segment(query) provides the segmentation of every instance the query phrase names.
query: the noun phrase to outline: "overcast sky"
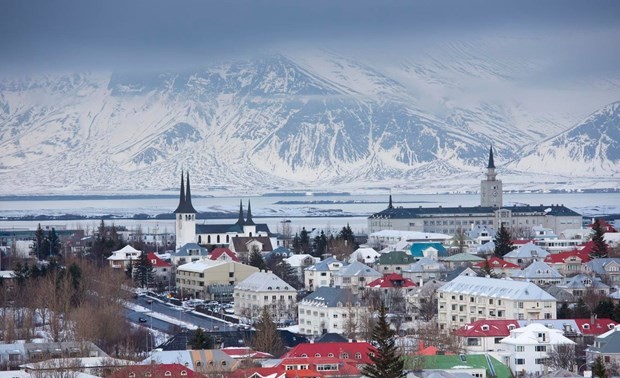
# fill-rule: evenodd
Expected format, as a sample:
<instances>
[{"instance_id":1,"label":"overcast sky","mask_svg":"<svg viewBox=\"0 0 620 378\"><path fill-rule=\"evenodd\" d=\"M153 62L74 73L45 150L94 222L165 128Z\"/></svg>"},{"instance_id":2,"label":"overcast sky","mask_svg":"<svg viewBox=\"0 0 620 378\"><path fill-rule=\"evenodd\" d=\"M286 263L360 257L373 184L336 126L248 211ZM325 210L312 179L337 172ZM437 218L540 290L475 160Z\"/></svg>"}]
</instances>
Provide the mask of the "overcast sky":
<instances>
[{"instance_id":1,"label":"overcast sky","mask_svg":"<svg viewBox=\"0 0 620 378\"><path fill-rule=\"evenodd\" d=\"M7 75L51 71L96 70L100 69L120 71L126 70L194 68L216 61L238 56L250 56L283 48L325 48L371 55L397 56L404 46L424 45L429 46L441 41L498 36L519 38L525 35L546 36L558 43L552 55L566 55L566 70L615 70L620 64L620 1L461 1L409 1L327 0L295 1L223 0L219 1L105 0L50 1L4 0L0 2L0 71ZM539 46L526 46L519 54L549 54ZM571 43L577 39L577 48Z\"/></svg>"}]
</instances>

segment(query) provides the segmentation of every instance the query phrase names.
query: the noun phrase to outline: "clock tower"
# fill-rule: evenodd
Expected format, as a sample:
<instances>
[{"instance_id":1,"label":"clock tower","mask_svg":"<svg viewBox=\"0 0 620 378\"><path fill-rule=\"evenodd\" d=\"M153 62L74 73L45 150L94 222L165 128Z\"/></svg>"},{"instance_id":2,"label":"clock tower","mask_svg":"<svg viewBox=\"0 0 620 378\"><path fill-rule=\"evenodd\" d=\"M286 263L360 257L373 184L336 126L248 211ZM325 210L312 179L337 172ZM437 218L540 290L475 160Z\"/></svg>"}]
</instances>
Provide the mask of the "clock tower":
<instances>
[{"instance_id":1,"label":"clock tower","mask_svg":"<svg viewBox=\"0 0 620 378\"><path fill-rule=\"evenodd\" d=\"M489 153L489 158L487 168L486 179L482 180L480 189L481 197L481 207L494 207L498 208L502 207L503 202L502 197L502 184L501 179L497 181L493 156L493 150L491 145Z\"/></svg>"}]
</instances>

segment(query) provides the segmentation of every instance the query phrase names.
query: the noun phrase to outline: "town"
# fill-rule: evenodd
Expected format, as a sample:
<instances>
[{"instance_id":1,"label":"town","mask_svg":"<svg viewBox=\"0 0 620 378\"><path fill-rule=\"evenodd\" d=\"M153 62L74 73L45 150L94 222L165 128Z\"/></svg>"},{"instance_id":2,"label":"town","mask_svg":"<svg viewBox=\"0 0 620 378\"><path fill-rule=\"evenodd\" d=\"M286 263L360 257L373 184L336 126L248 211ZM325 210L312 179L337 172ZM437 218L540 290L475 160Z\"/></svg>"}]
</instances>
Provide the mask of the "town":
<instances>
[{"instance_id":1,"label":"town","mask_svg":"<svg viewBox=\"0 0 620 378\"><path fill-rule=\"evenodd\" d=\"M173 210L176 232L161 239L101 221L97 230L60 230L39 228L18 234L0 230L2 248L0 298L0 367L12 377L179 377L281 378L290 377L548 377L611 376L620 374L620 219L588 219L561 204L504 206L502 181L497 177L492 147L480 186L480 206L399 208L390 194L385 209L368 217L368 235L357 235L348 225L335 233L315 228L295 231L285 225L276 233L253 216L250 202L240 201L237 222L214 224L197 223L189 172L181 172L178 207Z\"/></svg>"}]
</instances>

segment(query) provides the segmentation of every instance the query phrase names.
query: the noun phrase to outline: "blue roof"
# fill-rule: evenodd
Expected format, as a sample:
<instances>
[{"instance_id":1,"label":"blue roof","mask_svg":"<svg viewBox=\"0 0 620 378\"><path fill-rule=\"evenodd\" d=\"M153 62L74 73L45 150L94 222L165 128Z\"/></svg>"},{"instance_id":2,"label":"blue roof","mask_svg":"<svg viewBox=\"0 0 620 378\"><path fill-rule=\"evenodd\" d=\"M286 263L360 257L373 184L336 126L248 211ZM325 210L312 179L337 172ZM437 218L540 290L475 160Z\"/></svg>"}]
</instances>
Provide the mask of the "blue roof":
<instances>
[{"instance_id":1,"label":"blue roof","mask_svg":"<svg viewBox=\"0 0 620 378\"><path fill-rule=\"evenodd\" d=\"M414 242L410 248L411 255L417 258L421 258L424 257L423 251L431 247L438 251L438 257L447 257L448 254L445 248L441 243L435 242Z\"/></svg>"},{"instance_id":2,"label":"blue roof","mask_svg":"<svg viewBox=\"0 0 620 378\"><path fill-rule=\"evenodd\" d=\"M190 256L189 252L190 250L195 251L199 251L199 255L202 256L208 256L208 249L202 247L196 243L187 243L180 247L178 251L173 254L173 256L177 257L186 256Z\"/></svg>"},{"instance_id":3,"label":"blue roof","mask_svg":"<svg viewBox=\"0 0 620 378\"><path fill-rule=\"evenodd\" d=\"M511 210L513 213L530 214L535 214L558 216L582 216L564 205L534 206L527 205L523 206L515 206L505 206L500 208L476 206L477 207L455 207L403 208L388 208L372 215L369 218L405 219L437 216L460 215L465 216L469 215L486 216L494 216L495 212L501 209Z\"/></svg>"}]
</instances>

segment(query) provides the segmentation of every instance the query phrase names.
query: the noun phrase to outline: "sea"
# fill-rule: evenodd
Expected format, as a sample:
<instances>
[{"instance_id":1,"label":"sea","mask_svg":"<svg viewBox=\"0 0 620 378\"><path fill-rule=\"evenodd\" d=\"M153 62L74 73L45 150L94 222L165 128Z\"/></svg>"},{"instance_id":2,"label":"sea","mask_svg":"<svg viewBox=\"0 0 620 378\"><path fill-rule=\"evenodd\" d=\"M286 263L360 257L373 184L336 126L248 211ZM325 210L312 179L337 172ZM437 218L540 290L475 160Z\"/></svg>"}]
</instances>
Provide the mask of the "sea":
<instances>
[{"instance_id":1,"label":"sea","mask_svg":"<svg viewBox=\"0 0 620 378\"><path fill-rule=\"evenodd\" d=\"M294 233L304 228L308 229L339 230L348 224L357 234L366 232L368 216L387 207L389 195L354 195L346 193L308 193L277 193L259 196L211 196L195 194L191 198L195 209L200 213L217 214L218 218L198 219L196 223L234 223L237 218L241 199L245 211L250 201L254 222L268 224L272 231L277 232L286 224ZM71 229L95 229L103 216L107 222L125 226L130 229L140 227L143 232L174 232L174 219L155 219L159 214L170 215L178 204L178 196L146 196L64 196L0 197L0 229L11 229L15 230L34 229L39 225ZM505 206L520 205L564 205L586 217L597 217L605 215L617 215L620 220L620 192L602 193L504 193L503 202ZM394 207L478 206L480 202L479 194L393 194ZM71 219L71 214L89 219ZM63 219L46 219L51 216L63 216Z\"/></svg>"}]
</instances>

